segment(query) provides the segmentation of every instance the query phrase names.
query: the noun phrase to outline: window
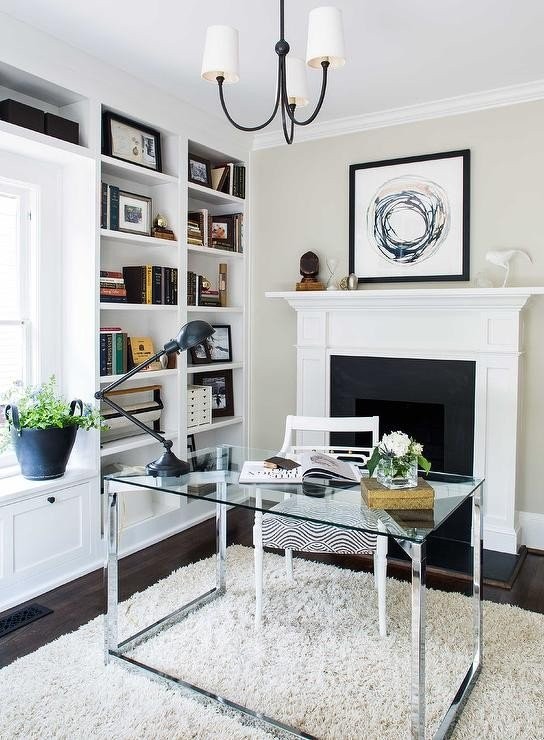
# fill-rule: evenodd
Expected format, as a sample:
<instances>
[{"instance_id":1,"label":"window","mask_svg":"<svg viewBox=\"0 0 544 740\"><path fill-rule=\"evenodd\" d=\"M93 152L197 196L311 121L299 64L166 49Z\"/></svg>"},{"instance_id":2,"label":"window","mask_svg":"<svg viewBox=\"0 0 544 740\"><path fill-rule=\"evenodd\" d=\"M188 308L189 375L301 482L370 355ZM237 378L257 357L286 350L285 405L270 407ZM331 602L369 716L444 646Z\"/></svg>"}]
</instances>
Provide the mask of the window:
<instances>
[{"instance_id":1,"label":"window","mask_svg":"<svg viewBox=\"0 0 544 740\"><path fill-rule=\"evenodd\" d=\"M0 272L1 278L0 301L0 345L2 352L0 363L0 392L2 396L13 383L26 385L35 381L31 349L31 338L33 318L34 284L34 261L31 222L31 206L34 194L30 187L23 187L0 179ZM0 458L0 465L12 464L14 460L10 453L4 453ZM0 424L5 424L3 406L0 406Z\"/></svg>"}]
</instances>

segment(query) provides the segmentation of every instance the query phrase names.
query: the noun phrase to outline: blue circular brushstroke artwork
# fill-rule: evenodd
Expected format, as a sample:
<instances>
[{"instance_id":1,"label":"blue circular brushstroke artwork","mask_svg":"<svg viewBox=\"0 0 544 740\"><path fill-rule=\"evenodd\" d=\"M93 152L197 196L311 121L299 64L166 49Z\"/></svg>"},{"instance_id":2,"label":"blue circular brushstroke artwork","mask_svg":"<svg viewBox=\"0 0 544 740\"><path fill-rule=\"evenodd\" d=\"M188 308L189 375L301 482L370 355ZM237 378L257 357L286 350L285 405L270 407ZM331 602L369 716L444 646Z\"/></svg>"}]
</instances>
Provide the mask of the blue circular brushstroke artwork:
<instances>
[{"instance_id":1,"label":"blue circular brushstroke artwork","mask_svg":"<svg viewBox=\"0 0 544 740\"><path fill-rule=\"evenodd\" d=\"M390 179L380 187L371 200L367 212L367 232L371 243L388 262L401 265L421 263L436 253L448 232L450 224L450 208L447 196L442 188L430 180L419 177L405 177Z\"/></svg>"}]
</instances>

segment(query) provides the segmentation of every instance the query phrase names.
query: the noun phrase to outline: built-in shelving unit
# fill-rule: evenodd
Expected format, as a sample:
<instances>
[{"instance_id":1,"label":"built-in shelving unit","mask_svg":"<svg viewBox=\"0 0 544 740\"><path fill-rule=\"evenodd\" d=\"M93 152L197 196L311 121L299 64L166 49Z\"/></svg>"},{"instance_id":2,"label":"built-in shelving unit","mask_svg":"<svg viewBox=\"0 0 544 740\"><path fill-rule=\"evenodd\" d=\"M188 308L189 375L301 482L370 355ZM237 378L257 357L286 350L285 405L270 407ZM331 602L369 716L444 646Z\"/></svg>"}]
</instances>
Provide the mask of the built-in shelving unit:
<instances>
[{"instance_id":1,"label":"built-in shelving unit","mask_svg":"<svg viewBox=\"0 0 544 740\"><path fill-rule=\"evenodd\" d=\"M214 215L243 213L247 235L246 200L188 182L187 175L188 152L199 155L214 164L245 161L248 151L229 150L230 135L224 133L217 149L207 133L205 141L197 141L184 130L176 130L177 120L163 107L154 121L153 104L146 107L150 115L142 117L143 104L134 112L129 94L114 112L159 131L162 151L162 173L102 154L102 113L108 109L99 98L69 90L0 62L0 89L5 96L70 119L79 123L80 141L77 145L0 121L0 149L58 167L64 200L60 210L59 297L63 317L59 329L63 342L56 371L66 397L92 399L96 390L122 378L121 374L100 375L99 331L101 327L119 327L130 336L150 337L158 350L188 321L200 317L216 325L231 326L232 361L192 365L187 353L180 354L168 368L140 373L119 388L158 385L163 406L160 419L161 434L174 441L174 452L183 459L187 453L187 434L194 435L197 450L222 443L247 444L247 279L249 243L245 240L244 253L186 244L187 210L206 208ZM100 441L98 433L78 434L67 477L59 482L59 488L82 499L76 510L83 519L72 524L87 537L76 557L71 550L58 556L59 572L49 584L49 588L96 567L103 554L101 488L102 474L126 465L143 465L159 456L162 448L150 435L141 434ZM187 511L184 499L143 491L124 495L122 527L131 551L152 543L209 514L206 506L193 503ZM100 270L120 272L123 267L149 264L178 269L178 306L100 302ZM152 199L152 215L164 215L177 239L171 240L101 228L102 182ZM232 372L234 416L213 418L210 423L187 429L187 385L194 382L196 373ZM228 265L228 303L225 307L187 306L187 270L206 275L215 286L220 263ZM25 576L24 595L26 599L39 592ZM12 586L0 573L0 601ZM36 583L44 581L37 572Z\"/></svg>"},{"instance_id":2,"label":"built-in shelving unit","mask_svg":"<svg viewBox=\"0 0 544 740\"><path fill-rule=\"evenodd\" d=\"M208 278L214 289L218 286L219 264L227 264L227 305L220 307L189 305L185 308L189 319L203 318L213 325L230 327L232 342L232 362L214 362L203 365L191 365L187 366L188 382L192 384L195 374L218 373L226 372L232 375L234 403L234 417L213 417L212 423L189 429L195 437L197 448L210 445L218 441L235 444L247 444L247 430L245 422L247 403L247 313L245 309L247 298L247 254L252 248L247 239L248 229L246 203L245 199L190 182L187 182L187 211L208 210L209 218L229 214L242 214L244 238L242 244L243 251L229 251L214 247L191 245L186 246L187 270ZM227 152L215 149L193 140L188 141L188 154L208 160L212 168L230 162L240 162L237 158Z\"/></svg>"}]
</instances>

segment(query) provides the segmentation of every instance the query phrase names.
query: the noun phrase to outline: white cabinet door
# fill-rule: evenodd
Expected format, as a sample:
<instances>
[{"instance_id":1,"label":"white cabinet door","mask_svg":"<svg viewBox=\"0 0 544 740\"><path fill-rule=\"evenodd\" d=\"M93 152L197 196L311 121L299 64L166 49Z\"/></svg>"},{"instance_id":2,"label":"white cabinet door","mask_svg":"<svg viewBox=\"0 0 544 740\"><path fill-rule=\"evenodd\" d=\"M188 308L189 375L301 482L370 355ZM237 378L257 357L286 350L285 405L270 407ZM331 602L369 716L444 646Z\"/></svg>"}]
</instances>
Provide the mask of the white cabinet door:
<instances>
[{"instance_id":1,"label":"white cabinet door","mask_svg":"<svg viewBox=\"0 0 544 740\"><path fill-rule=\"evenodd\" d=\"M89 554L90 550L89 505L89 483L85 483L63 489L18 503L12 507L12 573L14 577L23 577L67 563Z\"/></svg>"}]
</instances>

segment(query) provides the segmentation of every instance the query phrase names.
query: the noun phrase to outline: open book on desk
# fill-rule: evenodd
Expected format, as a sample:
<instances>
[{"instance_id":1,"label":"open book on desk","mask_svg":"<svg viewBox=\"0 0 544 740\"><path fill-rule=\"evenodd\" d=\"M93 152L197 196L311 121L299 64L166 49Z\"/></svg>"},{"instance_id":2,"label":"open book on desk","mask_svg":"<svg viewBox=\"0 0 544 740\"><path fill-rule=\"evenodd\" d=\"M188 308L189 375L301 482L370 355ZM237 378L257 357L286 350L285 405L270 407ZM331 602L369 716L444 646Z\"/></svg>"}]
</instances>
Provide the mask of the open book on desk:
<instances>
[{"instance_id":1,"label":"open book on desk","mask_svg":"<svg viewBox=\"0 0 544 740\"><path fill-rule=\"evenodd\" d=\"M298 462L299 466L290 470L266 467L263 461L245 461L239 479L239 483L256 483L261 484L282 482L295 484L312 479L325 479L350 483L358 483L362 476L360 469L356 465L338 459L332 456L319 452L310 452L299 455L293 455L289 458Z\"/></svg>"}]
</instances>

